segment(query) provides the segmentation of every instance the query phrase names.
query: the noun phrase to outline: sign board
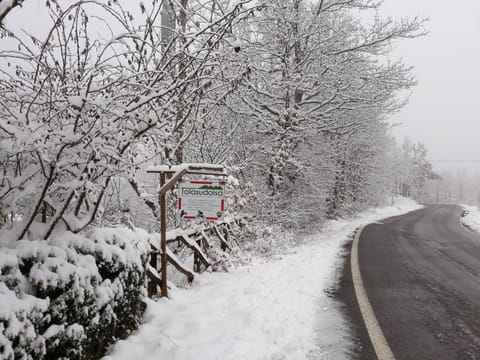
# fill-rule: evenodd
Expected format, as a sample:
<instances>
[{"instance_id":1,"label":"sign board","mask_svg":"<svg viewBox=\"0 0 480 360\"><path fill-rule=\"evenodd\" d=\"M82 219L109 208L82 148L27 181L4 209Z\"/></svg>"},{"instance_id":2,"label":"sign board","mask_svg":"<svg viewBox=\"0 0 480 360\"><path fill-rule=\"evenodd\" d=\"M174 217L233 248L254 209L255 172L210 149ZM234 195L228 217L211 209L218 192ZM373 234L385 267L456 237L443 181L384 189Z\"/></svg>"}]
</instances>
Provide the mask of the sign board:
<instances>
[{"instance_id":1,"label":"sign board","mask_svg":"<svg viewBox=\"0 0 480 360\"><path fill-rule=\"evenodd\" d=\"M212 221L217 220L222 216L225 209L224 184L219 182L205 181L185 181L179 182L178 189L178 210L181 218L186 219L203 219Z\"/></svg>"}]
</instances>

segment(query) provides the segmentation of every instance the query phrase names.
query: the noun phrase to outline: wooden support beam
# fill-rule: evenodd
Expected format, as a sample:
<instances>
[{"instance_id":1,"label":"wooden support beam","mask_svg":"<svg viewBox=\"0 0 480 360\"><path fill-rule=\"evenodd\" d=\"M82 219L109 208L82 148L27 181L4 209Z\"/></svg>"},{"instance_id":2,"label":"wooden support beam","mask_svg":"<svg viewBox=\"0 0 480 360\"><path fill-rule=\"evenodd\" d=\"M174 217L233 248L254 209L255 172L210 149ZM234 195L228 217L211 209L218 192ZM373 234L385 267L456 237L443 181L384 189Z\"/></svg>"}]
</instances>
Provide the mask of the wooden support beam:
<instances>
[{"instance_id":1,"label":"wooden support beam","mask_svg":"<svg viewBox=\"0 0 480 360\"><path fill-rule=\"evenodd\" d=\"M148 266L147 269L147 275L152 283L155 284L155 287L159 285L161 285L161 281L162 281L161 277L158 273L156 269L151 266Z\"/></svg>"},{"instance_id":2,"label":"wooden support beam","mask_svg":"<svg viewBox=\"0 0 480 360\"><path fill-rule=\"evenodd\" d=\"M207 256L206 256L202 250L198 245L196 241L191 241L188 237L184 235L182 238L183 242L197 255L200 260L205 266L206 267L210 266L210 263Z\"/></svg>"},{"instance_id":3,"label":"wooden support beam","mask_svg":"<svg viewBox=\"0 0 480 360\"><path fill-rule=\"evenodd\" d=\"M187 277L190 283L194 280L194 274L181 264L179 260L176 257L171 251L167 249L167 253L166 254L168 261L169 262L180 272L187 276ZM164 278L164 274L162 274L162 279Z\"/></svg>"},{"instance_id":4,"label":"wooden support beam","mask_svg":"<svg viewBox=\"0 0 480 360\"><path fill-rule=\"evenodd\" d=\"M224 251L227 249L231 251L232 250L230 246L224 237L219 230L216 225L213 225L213 229L215 233L220 240L221 245L221 249Z\"/></svg>"},{"instance_id":5,"label":"wooden support beam","mask_svg":"<svg viewBox=\"0 0 480 360\"><path fill-rule=\"evenodd\" d=\"M174 174L172 178L170 178L168 182L161 185L161 187L159 191L159 195L161 196L165 194L168 190L172 189L181 178L186 174L188 170L184 169ZM165 173L161 173L159 174L164 174L165 176Z\"/></svg>"},{"instance_id":6,"label":"wooden support beam","mask_svg":"<svg viewBox=\"0 0 480 360\"><path fill-rule=\"evenodd\" d=\"M210 242L204 230L203 229L200 233L200 234L203 239L203 241L205 249L209 249L210 247Z\"/></svg>"}]
</instances>

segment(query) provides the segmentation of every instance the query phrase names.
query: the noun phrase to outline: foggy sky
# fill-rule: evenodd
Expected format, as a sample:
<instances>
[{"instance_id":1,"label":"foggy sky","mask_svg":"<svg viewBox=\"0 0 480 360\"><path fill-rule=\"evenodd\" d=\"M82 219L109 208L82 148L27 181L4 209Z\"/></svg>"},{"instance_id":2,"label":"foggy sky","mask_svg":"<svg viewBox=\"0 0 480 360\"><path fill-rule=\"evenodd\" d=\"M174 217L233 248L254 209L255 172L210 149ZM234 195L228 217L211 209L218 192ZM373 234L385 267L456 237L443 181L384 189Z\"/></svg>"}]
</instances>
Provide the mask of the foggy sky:
<instances>
[{"instance_id":1,"label":"foggy sky","mask_svg":"<svg viewBox=\"0 0 480 360\"><path fill-rule=\"evenodd\" d=\"M395 134L400 139L408 135L412 140L425 143L429 152L429 160L460 160L455 162L432 162L437 170L449 169L460 170L466 168L472 172L480 172L480 117L479 113L480 93L480 0L384 0L382 14L396 18L419 15L431 18L426 27L430 33L426 37L403 41L395 51L395 56L403 58L405 63L415 67L414 74L419 84L414 88L408 105L392 118L392 122L402 122L401 126L396 128ZM464 162L467 160L478 160L478 162Z\"/></svg>"}]
</instances>

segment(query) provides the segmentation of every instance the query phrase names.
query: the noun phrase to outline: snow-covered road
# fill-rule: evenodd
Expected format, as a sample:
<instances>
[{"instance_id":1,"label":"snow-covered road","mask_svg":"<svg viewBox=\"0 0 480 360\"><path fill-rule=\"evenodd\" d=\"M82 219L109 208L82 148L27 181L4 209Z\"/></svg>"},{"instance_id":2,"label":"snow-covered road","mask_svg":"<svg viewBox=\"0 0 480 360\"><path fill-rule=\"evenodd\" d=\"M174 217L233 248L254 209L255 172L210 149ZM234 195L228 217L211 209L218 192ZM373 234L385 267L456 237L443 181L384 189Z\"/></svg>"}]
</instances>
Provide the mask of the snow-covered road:
<instances>
[{"instance_id":1,"label":"snow-covered road","mask_svg":"<svg viewBox=\"0 0 480 360\"><path fill-rule=\"evenodd\" d=\"M266 260L255 259L250 265L225 273L206 273L198 277L190 288L173 290L170 298L157 301L149 301L143 324L140 329L125 340L119 341L104 360L159 359L183 360L192 359L212 360L217 359L263 359L267 360L294 359L347 359L352 345L348 327L334 299L328 296L328 290L334 286L342 263L341 255L342 247L356 227L377 220L411 211L420 207L416 203L406 200L398 200L395 205L362 213L354 219L330 222L321 233L308 238L305 244L276 259Z\"/></svg>"}]
</instances>

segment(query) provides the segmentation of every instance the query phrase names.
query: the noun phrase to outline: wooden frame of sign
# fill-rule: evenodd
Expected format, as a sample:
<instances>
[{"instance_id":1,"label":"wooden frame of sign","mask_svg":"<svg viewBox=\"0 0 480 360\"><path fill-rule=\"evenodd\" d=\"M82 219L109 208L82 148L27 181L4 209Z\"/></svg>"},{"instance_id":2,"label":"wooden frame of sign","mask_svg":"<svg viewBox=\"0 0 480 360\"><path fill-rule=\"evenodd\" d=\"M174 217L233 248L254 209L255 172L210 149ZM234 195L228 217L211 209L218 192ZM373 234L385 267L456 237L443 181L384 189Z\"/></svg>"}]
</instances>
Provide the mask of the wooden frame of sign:
<instances>
[{"instance_id":1,"label":"wooden frame of sign","mask_svg":"<svg viewBox=\"0 0 480 360\"><path fill-rule=\"evenodd\" d=\"M152 166L147 169L147 173L158 173L160 182L159 198L160 212L160 232L161 236L160 240L161 258L161 297L168 297L167 280L167 260L166 235L166 192L174 187L179 180L184 176L190 174L217 176L223 177L227 175L222 165L191 163L189 164L174 165L172 166L166 165ZM156 294L156 284L151 280L148 286L149 297ZM152 257L150 265L156 269L156 257Z\"/></svg>"}]
</instances>

